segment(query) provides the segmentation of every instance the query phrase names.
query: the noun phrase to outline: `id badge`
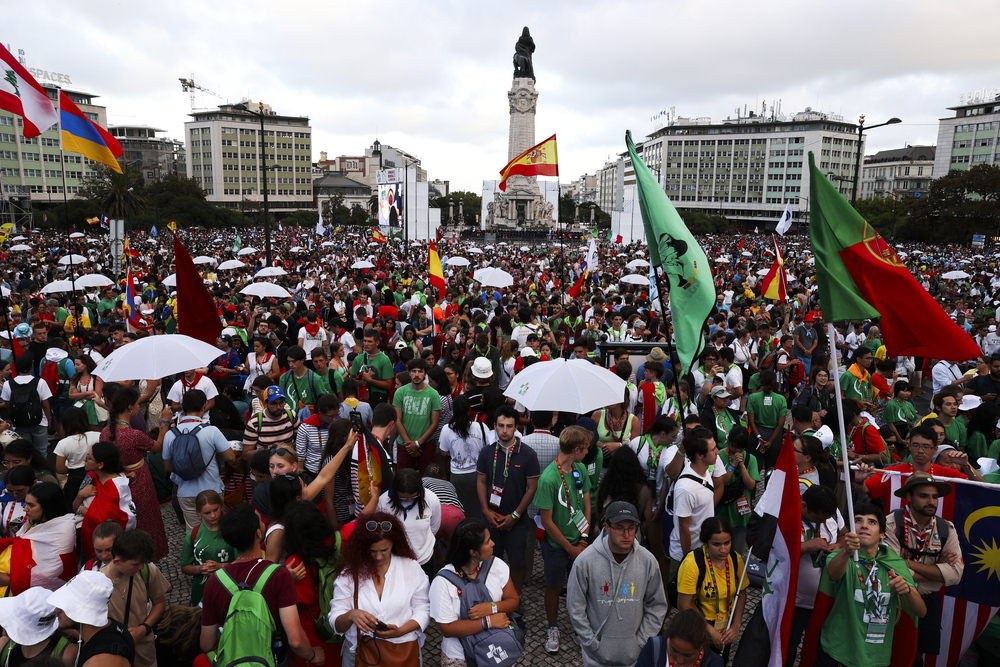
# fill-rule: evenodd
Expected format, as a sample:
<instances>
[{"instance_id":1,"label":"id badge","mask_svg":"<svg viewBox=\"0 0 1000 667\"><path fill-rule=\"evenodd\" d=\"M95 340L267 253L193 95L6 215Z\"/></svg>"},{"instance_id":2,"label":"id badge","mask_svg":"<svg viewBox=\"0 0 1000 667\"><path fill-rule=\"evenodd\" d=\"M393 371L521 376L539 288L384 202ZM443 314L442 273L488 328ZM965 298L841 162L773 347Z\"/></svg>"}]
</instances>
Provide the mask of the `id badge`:
<instances>
[{"instance_id":1,"label":"id badge","mask_svg":"<svg viewBox=\"0 0 1000 667\"><path fill-rule=\"evenodd\" d=\"M584 513L576 509L571 517L571 521L578 529L581 535L585 535L589 527L589 523Z\"/></svg>"},{"instance_id":2,"label":"id badge","mask_svg":"<svg viewBox=\"0 0 1000 667\"><path fill-rule=\"evenodd\" d=\"M740 496L736 501L736 507L738 511L741 516L750 514L752 510L751 509L750 505L745 496Z\"/></svg>"},{"instance_id":3,"label":"id badge","mask_svg":"<svg viewBox=\"0 0 1000 667\"><path fill-rule=\"evenodd\" d=\"M489 503L495 507L499 508L502 500L503 489L497 485L493 485L492 488Z\"/></svg>"},{"instance_id":4,"label":"id badge","mask_svg":"<svg viewBox=\"0 0 1000 667\"><path fill-rule=\"evenodd\" d=\"M881 619L871 618L867 625L866 637L865 642L872 644L883 644L885 640L887 625L887 619Z\"/></svg>"},{"instance_id":5,"label":"id badge","mask_svg":"<svg viewBox=\"0 0 1000 667\"><path fill-rule=\"evenodd\" d=\"M720 632L724 631L727 627L728 623L728 614L718 614L714 622L714 626L716 630Z\"/></svg>"}]
</instances>

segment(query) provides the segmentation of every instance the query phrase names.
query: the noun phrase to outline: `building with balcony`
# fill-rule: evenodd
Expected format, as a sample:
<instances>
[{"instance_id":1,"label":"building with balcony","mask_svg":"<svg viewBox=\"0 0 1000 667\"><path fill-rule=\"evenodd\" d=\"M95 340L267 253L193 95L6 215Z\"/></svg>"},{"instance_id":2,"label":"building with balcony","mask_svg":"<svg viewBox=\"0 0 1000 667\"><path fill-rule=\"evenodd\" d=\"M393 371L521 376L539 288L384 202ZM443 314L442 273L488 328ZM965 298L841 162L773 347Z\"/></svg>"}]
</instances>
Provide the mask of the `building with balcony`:
<instances>
[{"instance_id":1,"label":"building with balcony","mask_svg":"<svg viewBox=\"0 0 1000 667\"><path fill-rule=\"evenodd\" d=\"M903 148L882 151L864 158L858 195L858 199L871 199L889 197L898 200L908 197L921 196L926 193L931 181L935 160L935 146L908 146Z\"/></svg>"},{"instance_id":2,"label":"building with balcony","mask_svg":"<svg viewBox=\"0 0 1000 667\"><path fill-rule=\"evenodd\" d=\"M960 105L947 109L954 112L952 116L940 119L932 178L940 178L953 169L966 170L977 164L1000 164L1000 154L997 150L998 139L997 134L1000 127L1000 89L990 89L960 96Z\"/></svg>"}]
</instances>

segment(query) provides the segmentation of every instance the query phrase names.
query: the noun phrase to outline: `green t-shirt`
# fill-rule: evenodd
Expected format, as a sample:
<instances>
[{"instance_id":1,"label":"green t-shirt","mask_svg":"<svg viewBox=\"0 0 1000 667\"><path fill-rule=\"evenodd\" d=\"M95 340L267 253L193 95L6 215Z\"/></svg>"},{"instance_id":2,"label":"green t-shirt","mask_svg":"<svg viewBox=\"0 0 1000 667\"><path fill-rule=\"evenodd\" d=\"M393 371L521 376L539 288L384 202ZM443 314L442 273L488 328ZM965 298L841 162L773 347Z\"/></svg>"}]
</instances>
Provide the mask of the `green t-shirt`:
<instances>
[{"instance_id":1,"label":"green t-shirt","mask_svg":"<svg viewBox=\"0 0 1000 667\"><path fill-rule=\"evenodd\" d=\"M967 435L966 452L969 456L970 462L975 463L980 458L987 456L988 452L989 444L983 434L978 432L974 432Z\"/></svg>"},{"instance_id":2,"label":"green t-shirt","mask_svg":"<svg viewBox=\"0 0 1000 667\"><path fill-rule=\"evenodd\" d=\"M97 309L98 313L102 315L106 312L113 309L115 306L115 300L105 298L98 302Z\"/></svg>"},{"instance_id":3,"label":"green t-shirt","mask_svg":"<svg viewBox=\"0 0 1000 667\"><path fill-rule=\"evenodd\" d=\"M848 398L860 400L866 402L872 402L873 398L872 394L871 375L869 374L864 382L848 371L843 373L840 379L840 384L844 398Z\"/></svg>"},{"instance_id":4,"label":"green t-shirt","mask_svg":"<svg viewBox=\"0 0 1000 667\"><path fill-rule=\"evenodd\" d=\"M603 450L598 448L594 460L587 464L583 464L590 479L590 490L589 492L592 511L596 506L596 501L599 483L603 469L604 457Z\"/></svg>"},{"instance_id":5,"label":"green t-shirt","mask_svg":"<svg viewBox=\"0 0 1000 667\"><path fill-rule=\"evenodd\" d=\"M381 352L372 357L365 352L357 355L351 365L350 372L352 376L359 376L361 367L367 364L372 366L374 371L374 379L379 380L388 380L394 377L393 366L387 355ZM384 397L388 396L388 390L376 387L369 387L369 394Z\"/></svg>"},{"instance_id":6,"label":"green t-shirt","mask_svg":"<svg viewBox=\"0 0 1000 667\"><path fill-rule=\"evenodd\" d=\"M415 440L421 437L431 425L433 412L441 410L440 394L433 388L428 385L418 391L410 383L397 389L393 397L392 405L402 411L402 425L411 440ZM403 440L401 435L397 440L402 446Z\"/></svg>"},{"instance_id":7,"label":"green t-shirt","mask_svg":"<svg viewBox=\"0 0 1000 667\"><path fill-rule=\"evenodd\" d=\"M235 561L238 556L238 551L223 539L220 532L210 530L203 522L197 529L197 541L193 543L192 536L194 531L188 532L183 544L181 561L181 565L200 565L208 561L214 561L220 563L230 563ZM197 574L192 578L191 595L191 605L196 606L201 602L205 586L210 575L203 575Z\"/></svg>"},{"instance_id":8,"label":"green t-shirt","mask_svg":"<svg viewBox=\"0 0 1000 667\"><path fill-rule=\"evenodd\" d=\"M781 394L773 393L758 392L750 395L747 402L747 413L754 416L754 423L758 427L773 429L778 426L779 420L783 419L788 410L786 399Z\"/></svg>"},{"instance_id":9,"label":"green t-shirt","mask_svg":"<svg viewBox=\"0 0 1000 667\"><path fill-rule=\"evenodd\" d=\"M945 427L945 434L947 439L953 443L962 451L966 451L967 445L967 428L965 424L957 419L954 419L950 425Z\"/></svg>"},{"instance_id":10,"label":"green t-shirt","mask_svg":"<svg viewBox=\"0 0 1000 667\"><path fill-rule=\"evenodd\" d=\"M912 586L914 582L906 562L882 543L875 558L880 592L878 601L871 607L877 617L887 618L888 622L877 627L884 628L885 635L882 643L870 643L865 640L869 630L869 614L864 601L868 587L862 588L859 575L866 580L870 572L870 564L849 558L845 575L837 581L831 581L825 568L822 574L818 591L834 598L833 606L823 626L820 639L823 650L833 659L849 667L881 667L891 664L892 643L899 597L889 589L888 572L891 568ZM827 563L841 551L837 549L828 558Z\"/></svg>"},{"instance_id":11,"label":"green t-shirt","mask_svg":"<svg viewBox=\"0 0 1000 667\"><path fill-rule=\"evenodd\" d=\"M760 373L755 373L751 375L749 380L747 390L751 393L759 392L761 388L761 384Z\"/></svg>"},{"instance_id":12,"label":"green t-shirt","mask_svg":"<svg viewBox=\"0 0 1000 667\"><path fill-rule=\"evenodd\" d=\"M325 374L321 376L327 383L332 393L339 394L341 393L343 384L344 373L343 369L339 369L339 372L333 372L328 368ZM316 376L320 377L318 372Z\"/></svg>"},{"instance_id":13,"label":"green t-shirt","mask_svg":"<svg viewBox=\"0 0 1000 667\"><path fill-rule=\"evenodd\" d=\"M727 519L733 527L742 527L747 526L751 515L752 494L746 489L743 495L747 502L747 511L742 515L739 510L738 499L732 503L715 505L715 517ZM759 468L756 457L748 452L744 452L744 460L750 477L758 483L760 482ZM725 449L719 451L718 465L728 467L730 461ZM742 478L738 468L729 483L734 484L742 484Z\"/></svg>"},{"instance_id":14,"label":"green t-shirt","mask_svg":"<svg viewBox=\"0 0 1000 667\"><path fill-rule=\"evenodd\" d=\"M287 405L297 411L307 406L315 405L318 396L325 393L332 393L327 379L308 369L306 373L302 378L297 378L292 371L288 371L280 377L279 384L284 391Z\"/></svg>"},{"instance_id":15,"label":"green t-shirt","mask_svg":"<svg viewBox=\"0 0 1000 667\"><path fill-rule=\"evenodd\" d=\"M581 539L582 535L576 524L572 520L572 513L584 510L583 494L591 492L591 478L587 471L587 466L581 463L574 463L574 472L560 474L556 461L552 461L542 472L539 478L537 490L533 503L541 510L551 510L553 523L571 544L575 544ZM553 547L559 547L551 536L545 535L549 545ZM567 502L567 487L570 494ZM566 484L561 480L564 476Z\"/></svg>"},{"instance_id":16,"label":"green t-shirt","mask_svg":"<svg viewBox=\"0 0 1000 667\"><path fill-rule=\"evenodd\" d=\"M912 403L908 401L900 401L896 399L891 399L886 404L883 413L883 422L892 424L905 423L909 426L913 426L918 417L916 410Z\"/></svg>"}]
</instances>

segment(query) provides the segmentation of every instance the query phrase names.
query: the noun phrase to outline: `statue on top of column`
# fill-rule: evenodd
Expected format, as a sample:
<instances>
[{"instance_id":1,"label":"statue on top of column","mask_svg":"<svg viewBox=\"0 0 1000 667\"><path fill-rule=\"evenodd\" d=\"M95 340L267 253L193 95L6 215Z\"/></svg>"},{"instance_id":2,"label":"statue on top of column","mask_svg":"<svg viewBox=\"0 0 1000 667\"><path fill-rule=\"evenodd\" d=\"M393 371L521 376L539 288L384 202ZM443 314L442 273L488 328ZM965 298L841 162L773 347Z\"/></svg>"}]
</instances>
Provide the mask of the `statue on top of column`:
<instances>
[{"instance_id":1,"label":"statue on top of column","mask_svg":"<svg viewBox=\"0 0 1000 667\"><path fill-rule=\"evenodd\" d=\"M513 58L514 70L514 78L531 78L534 82L535 78L533 71L532 55L535 49L534 41L530 35L528 27L524 27L522 34L515 45L515 53Z\"/></svg>"}]
</instances>

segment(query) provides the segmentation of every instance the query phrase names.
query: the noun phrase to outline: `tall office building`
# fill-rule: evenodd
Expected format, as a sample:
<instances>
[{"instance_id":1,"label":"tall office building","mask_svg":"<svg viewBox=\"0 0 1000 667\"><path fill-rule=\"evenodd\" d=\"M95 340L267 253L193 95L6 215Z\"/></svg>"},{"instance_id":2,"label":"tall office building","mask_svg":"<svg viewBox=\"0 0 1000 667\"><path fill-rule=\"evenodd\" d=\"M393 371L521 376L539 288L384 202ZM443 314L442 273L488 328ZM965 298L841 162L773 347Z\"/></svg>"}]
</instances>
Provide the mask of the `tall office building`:
<instances>
[{"instance_id":1,"label":"tall office building","mask_svg":"<svg viewBox=\"0 0 1000 667\"><path fill-rule=\"evenodd\" d=\"M156 134L166 132L164 130L143 125L117 125L108 128L109 133L118 140L123 150L123 155L119 160L121 164L128 164L140 170L146 183L158 181L165 175L170 174L186 177L186 159L183 142Z\"/></svg>"},{"instance_id":2,"label":"tall office building","mask_svg":"<svg viewBox=\"0 0 1000 667\"><path fill-rule=\"evenodd\" d=\"M263 197L261 166L258 156L261 150L265 151L264 165L267 172L269 206L272 211L304 209L316 209L313 195L311 126L307 117L279 115L267 105L263 105L264 137L260 137L260 120L257 103L246 101L246 105L253 113L234 109L232 104L220 105L218 109L194 112L189 115L194 119L185 123L185 136L188 142L187 176L198 182L205 191L209 203L238 209L244 200L259 201Z\"/></svg>"},{"instance_id":3,"label":"tall office building","mask_svg":"<svg viewBox=\"0 0 1000 667\"><path fill-rule=\"evenodd\" d=\"M997 151L997 133L1000 128L1000 89L993 88L961 95L959 105L947 109L954 112L952 116L940 119L932 178L941 178L954 169L967 170L973 165L983 163L992 164L1000 162L1000 155Z\"/></svg>"}]
</instances>

